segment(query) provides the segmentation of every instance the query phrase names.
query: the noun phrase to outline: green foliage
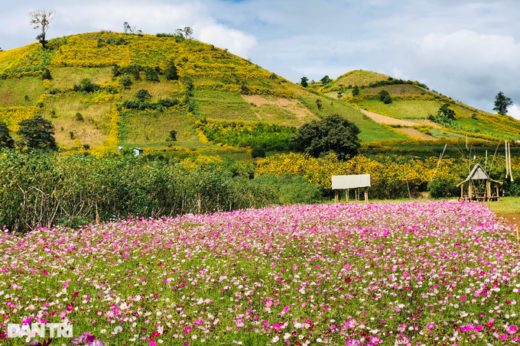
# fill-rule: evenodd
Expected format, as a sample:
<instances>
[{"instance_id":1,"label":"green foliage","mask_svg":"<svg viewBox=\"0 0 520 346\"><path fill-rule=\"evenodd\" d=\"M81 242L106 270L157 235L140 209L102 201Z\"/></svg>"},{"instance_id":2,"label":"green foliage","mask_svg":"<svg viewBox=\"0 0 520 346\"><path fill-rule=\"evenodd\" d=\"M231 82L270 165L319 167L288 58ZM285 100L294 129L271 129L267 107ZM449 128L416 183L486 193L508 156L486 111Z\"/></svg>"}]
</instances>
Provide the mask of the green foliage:
<instances>
[{"instance_id":1,"label":"green foliage","mask_svg":"<svg viewBox=\"0 0 520 346\"><path fill-rule=\"evenodd\" d=\"M88 219L82 216L74 216L70 217L62 217L57 219L57 221L58 225L72 229L79 229L83 226L87 225L93 222L93 220L92 219Z\"/></svg>"},{"instance_id":2,"label":"green foliage","mask_svg":"<svg viewBox=\"0 0 520 346\"><path fill-rule=\"evenodd\" d=\"M81 113L77 112L75 116L75 120L78 121L84 121L84 119Z\"/></svg>"},{"instance_id":3,"label":"green foliage","mask_svg":"<svg viewBox=\"0 0 520 346\"><path fill-rule=\"evenodd\" d=\"M42 118L43 117L37 115L33 118L24 120L18 123L20 128L17 134L20 138L17 145L22 149L58 150L58 147L54 137L53 126L51 122Z\"/></svg>"},{"instance_id":4,"label":"green foliage","mask_svg":"<svg viewBox=\"0 0 520 346\"><path fill-rule=\"evenodd\" d=\"M177 99L166 98L164 99L160 99L156 102L152 102L145 100L146 101L136 100L128 100L123 102L122 106L127 109L136 110L148 110L146 109L162 111L164 108L168 108L173 107L180 104L180 101Z\"/></svg>"},{"instance_id":5,"label":"green foliage","mask_svg":"<svg viewBox=\"0 0 520 346\"><path fill-rule=\"evenodd\" d=\"M208 140L213 142L226 144L237 147L242 147L261 148L265 151L287 151L295 149L294 143L290 142L290 138L296 134L296 128L282 125L271 125L263 123L255 123L237 122L233 121L229 122L203 122L199 126L203 131Z\"/></svg>"},{"instance_id":6,"label":"green foliage","mask_svg":"<svg viewBox=\"0 0 520 346\"><path fill-rule=\"evenodd\" d=\"M156 70L150 67L145 70L145 76L146 80L154 82L159 82L159 76Z\"/></svg>"},{"instance_id":7,"label":"green foliage","mask_svg":"<svg viewBox=\"0 0 520 346\"><path fill-rule=\"evenodd\" d=\"M149 90L141 89L134 94L135 98L142 102L145 101L151 100L152 96L148 91Z\"/></svg>"},{"instance_id":8,"label":"green foliage","mask_svg":"<svg viewBox=\"0 0 520 346\"><path fill-rule=\"evenodd\" d=\"M384 99L390 94L385 90L381 90L383 91L379 92L379 97L380 101L384 101Z\"/></svg>"},{"instance_id":9,"label":"green foliage","mask_svg":"<svg viewBox=\"0 0 520 346\"><path fill-rule=\"evenodd\" d=\"M316 105L318 109L319 110L321 111L323 107L323 103L322 103L321 99L316 99Z\"/></svg>"},{"instance_id":10,"label":"green foliage","mask_svg":"<svg viewBox=\"0 0 520 346\"><path fill-rule=\"evenodd\" d=\"M455 186L461 181L450 179L435 179L428 184L428 189L432 198L439 198L452 197L460 195L460 188Z\"/></svg>"},{"instance_id":11,"label":"green foliage","mask_svg":"<svg viewBox=\"0 0 520 346\"><path fill-rule=\"evenodd\" d=\"M508 110L508 107L512 105L513 103L511 99L505 96L503 92L499 92L496 96L493 110L497 111L497 113L502 115L506 115Z\"/></svg>"},{"instance_id":12,"label":"green foliage","mask_svg":"<svg viewBox=\"0 0 520 346\"><path fill-rule=\"evenodd\" d=\"M229 163L188 168L166 160L151 160L147 157L121 156L117 155L100 158L82 154L64 157L58 155L21 153L17 151L2 151L0 157L0 225L7 225L9 229L24 232L35 229L39 226L68 222L70 227L78 227L89 220L94 220L99 212L102 221L122 215L137 214L141 217L173 216L189 213L202 213L260 207L273 204L306 202L315 197L315 188L309 188L302 178L272 178L250 179L251 169L244 164L237 165ZM292 182L285 190L280 188Z\"/></svg>"},{"instance_id":13,"label":"green foliage","mask_svg":"<svg viewBox=\"0 0 520 346\"><path fill-rule=\"evenodd\" d=\"M360 147L360 141L358 137L360 130L355 124L337 114L325 117L321 122L314 120L310 123L305 124L299 128L298 133L293 139L299 150L308 154L314 157L319 157L331 153L335 153L341 159L345 159L357 155Z\"/></svg>"},{"instance_id":14,"label":"green foliage","mask_svg":"<svg viewBox=\"0 0 520 346\"><path fill-rule=\"evenodd\" d=\"M50 71L48 69L44 69L42 75L42 80L51 80L52 78Z\"/></svg>"},{"instance_id":15,"label":"green foliage","mask_svg":"<svg viewBox=\"0 0 520 346\"><path fill-rule=\"evenodd\" d=\"M6 123L4 122L0 122L0 150L5 148L9 149L13 149L14 147L14 141L10 135L9 130Z\"/></svg>"},{"instance_id":16,"label":"green foliage","mask_svg":"<svg viewBox=\"0 0 520 346\"><path fill-rule=\"evenodd\" d=\"M392 99L390 95L388 93L384 98L383 102L386 104L390 104L392 103Z\"/></svg>"},{"instance_id":17,"label":"green foliage","mask_svg":"<svg viewBox=\"0 0 520 346\"><path fill-rule=\"evenodd\" d=\"M172 141L177 141L176 134L177 136L177 131L173 130L171 130L170 133L170 137Z\"/></svg>"},{"instance_id":18,"label":"green foliage","mask_svg":"<svg viewBox=\"0 0 520 346\"><path fill-rule=\"evenodd\" d=\"M252 158L264 158L266 157L266 153L264 149L262 148L254 148L251 153Z\"/></svg>"},{"instance_id":19,"label":"green foliage","mask_svg":"<svg viewBox=\"0 0 520 346\"><path fill-rule=\"evenodd\" d=\"M282 176L264 175L254 179L253 183L263 186L270 186L279 191L280 199L280 203L285 204L305 203L310 204L321 201L322 197L320 187L314 183L309 183L305 177L299 176L286 175Z\"/></svg>"},{"instance_id":20,"label":"green foliage","mask_svg":"<svg viewBox=\"0 0 520 346\"><path fill-rule=\"evenodd\" d=\"M353 89L352 93L352 97L353 95L354 97L359 95L360 91L359 92L359 87L356 85Z\"/></svg>"},{"instance_id":21,"label":"green foliage","mask_svg":"<svg viewBox=\"0 0 520 346\"><path fill-rule=\"evenodd\" d=\"M97 91L100 90L100 86L98 84L92 83L90 79L82 79L79 85L75 84L74 83L73 89L74 87L74 91L81 91L89 93L92 93Z\"/></svg>"},{"instance_id":22,"label":"green foliage","mask_svg":"<svg viewBox=\"0 0 520 346\"><path fill-rule=\"evenodd\" d=\"M328 75L324 76L320 81L321 81L323 85L326 85L333 81L334 80L330 79Z\"/></svg>"},{"instance_id":23,"label":"green foliage","mask_svg":"<svg viewBox=\"0 0 520 346\"><path fill-rule=\"evenodd\" d=\"M455 112L450 108L450 104L446 103L441 106L437 114L437 115L445 118L451 120L455 120Z\"/></svg>"},{"instance_id":24,"label":"green foliage","mask_svg":"<svg viewBox=\"0 0 520 346\"><path fill-rule=\"evenodd\" d=\"M125 89L130 89L131 85L133 84L131 78L129 76L125 75L121 77L120 82L121 86Z\"/></svg>"},{"instance_id":25,"label":"green foliage","mask_svg":"<svg viewBox=\"0 0 520 346\"><path fill-rule=\"evenodd\" d=\"M177 69L173 60L169 61L165 71L165 75L167 80L178 80L179 78L178 74Z\"/></svg>"},{"instance_id":26,"label":"green foliage","mask_svg":"<svg viewBox=\"0 0 520 346\"><path fill-rule=\"evenodd\" d=\"M304 76L304 77L301 78L301 83L300 83L302 87L307 87L308 85L308 78Z\"/></svg>"}]
</instances>

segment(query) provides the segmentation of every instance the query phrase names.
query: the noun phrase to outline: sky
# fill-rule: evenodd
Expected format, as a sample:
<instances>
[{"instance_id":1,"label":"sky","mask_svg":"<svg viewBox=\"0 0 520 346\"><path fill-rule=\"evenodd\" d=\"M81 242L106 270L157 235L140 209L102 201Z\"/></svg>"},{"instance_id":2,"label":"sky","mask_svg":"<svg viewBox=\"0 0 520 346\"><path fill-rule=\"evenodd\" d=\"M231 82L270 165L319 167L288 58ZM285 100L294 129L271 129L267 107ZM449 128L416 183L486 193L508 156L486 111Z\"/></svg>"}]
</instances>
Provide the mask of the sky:
<instances>
[{"instance_id":1,"label":"sky","mask_svg":"<svg viewBox=\"0 0 520 346\"><path fill-rule=\"evenodd\" d=\"M29 23L28 12L39 9L54 9L57 15L49 30L48 38L102 30L122 31L124 21L146 33L173 32L178 28L189 26L193 28L196 39L224 48L288 79L298 83L303 75L316 81L326 75L335 78L353 69L371 70L400 78L420 81L435 90L467 104L491 112L495 95L501 90L516 103L510 108L509 114L520 119L520 8L520 1L516 0L293 0L220 0L180 1L170 0L80 1L72 0L24 1L0 0L0 24L0 45L4 50L23 46L34 41L37 33Z\"/></svg>"}]
</instances>

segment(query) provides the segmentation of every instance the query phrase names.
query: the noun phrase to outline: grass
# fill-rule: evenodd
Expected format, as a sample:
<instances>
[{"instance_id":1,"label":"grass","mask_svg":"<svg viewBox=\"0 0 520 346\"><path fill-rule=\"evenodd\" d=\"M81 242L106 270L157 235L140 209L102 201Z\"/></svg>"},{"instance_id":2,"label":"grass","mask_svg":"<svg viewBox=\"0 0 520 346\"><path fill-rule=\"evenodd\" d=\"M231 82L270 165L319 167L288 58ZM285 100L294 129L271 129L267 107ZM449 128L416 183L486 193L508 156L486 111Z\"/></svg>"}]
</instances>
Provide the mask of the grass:
<instances>
[{"instance_id":1,"label":"grass","mask_svg":"<svg viewBox=\"0 0 520 346\"><path fill-rule=\"evenodd\" d=\"M395 100L390 104L385 104L378 100L365 100L357 104L359 107L375 113L384 115L399 119L426 119L431 114L436 114L441 106L437 101L415 100Z\"/></svg>"},{"instance_id":2,"label":"grass","mask_svg":"<svg viewBox=\"0 0 520 346\"><path fill-rule=\"evenodd\" d=\"M70 93L61 95L48 97L43 110L43 116L52 122L55 127L55 135L57 142L72 146L74 142L70 135L70 131L74 133L74 137L80 140L82 144L89 144L92 148L101 145L108 137L110 120L106 115L111 112L112 103L88 105L81 101L86 97L79 93ZM76 113L80 113L85 121L76 121Z\"/></svg>"},{"instance_id":3,"label":"grass","mask_svg":"<svg viewBox=\"0 0 520 346\"><path fill-rule=\"evenodd\" d=\"M71 86L75 84L79 84L80 81L84 79L90 79L94 83L99 84L111 82L112 78L111 67L93 68L67 67L57 67L52 69L51 73L53 86L56 87L64 87Z\"/></svg>"},{"instance_id":4,"label":"grass","mask_svg":"<svg viewBox=\"0 0 520 346\"><path fill-rule=\"evenodd\" d=\"M122 93L122 100L131 100L135 99L134 94L139 90L143 89L148 91L152 96L152 101L155 101L161 98L167 98L178 97L182 87L179 81L175 81L171 82L166 80L164 76L160 76L160 82L152 82L144 80L138 81L133 81L133 83L129 89L124 89Z\"/></svg>"},{"instance_id":5,"label":"grass","mask_svg":"<svg viewBox=\"0 0 520 346\"><path fill-rule=\"evenodd\" d=\"M198 104L200 116L213 119L229 120L258 121L258 118L251 109L250 105L237 93L213 90L196 90L194 98Z\"/></svg>"},{"instance_id":6,"label":"grass","mask_svg":"<svg viewBox=\"0 0 520 346\"><path fill-rule=\"evenodd\" d=\"M170 134L171 129L177 131L177 141L175 145L183 146L196 138L196 134L191 127L186 117L185 112L181 111L173 113L155 113L149 112L125 113L122 118L123 122L120 133L120 140L124 143L140 144L138 145L157 143L164 147L170 144L166 141Z\"/></svg>"},{"instance_id":7,"label":"grass","mask_svg":"<svg viewBox=\"0 0 520 346\"><path fill-rule=\"evenodd\" d=\"M359 86L364 85L368 86L370 83L384 80L388 80L389 76L382 74L374 72L362 70L355 70L347 73L337 78L333 84L333 86L338 86L338 88L341 84L345 87L348 87L350 85L355 86L355 85Z\"/></svg>"},{"instance_id":8,"label":"grass","mask_svg":"<svg viewBox=\"0 0 520 346\"><path fill-rule=\"evenodd\" d=\"M409 84L403 84L401 85L392 85L370 88L360 89L360 95L378 95L381 91L385 90L391 95L420 95L425 93L423 89Z\"/></svg>"},{"instance_id":9,"label":"grass","mask_svg":"<svg viewBox=\"0 0 520 346\"><path fill-rule=\"evenodd\" d=\"M24 78L0 80L0 107L7 107L22 106L27 107L36 105L39 98L45 91L41 77L26 77ZM28 99L25 99L27 95Z\"/></svg>"},{"instance_id":10,"label":"grass","mask_svg":"<svg viewBox=\"0 0 520 346\"><path fill-rule=\"evenodd\" d=\"M409 138L403 135L398 134L378 124L363 114L353 106L337 100L326 97L318 96L307 92L306 96L300 95L297 99L308 108L313 113L321 117L333 114L338 114L355 123L361 129L360 137L363 142L371 142L385 140L408 140ZM317 99L321 100L323 109L319 110L316 103Z\"/></svg>"},{"instance_id":11,"label":"grass","mask_svg":"<svg viewBox=\"0 0 520 346\"><path fill-rule=\"evenodd\" d=\"M514 140L518 139L518 133L511 133L504 130L487 122L481 118L474 119L470 118L466 119L458 119L456 122L457 124L462 126L464 130L469 130L470 132L477 131L477 133L488 134L486 135Z\"/></svg>"},{"instance_id":12,"label":"grass","mask_svg":"<svg viewBox=\"0 0 520 346\"><path fill-rule=\"evenodd\" d=\"M503 197L497 202L488 202L487 204L495 213L500 214L518 214L520 211L520 197Z\"/></svg>"}]
</instances>

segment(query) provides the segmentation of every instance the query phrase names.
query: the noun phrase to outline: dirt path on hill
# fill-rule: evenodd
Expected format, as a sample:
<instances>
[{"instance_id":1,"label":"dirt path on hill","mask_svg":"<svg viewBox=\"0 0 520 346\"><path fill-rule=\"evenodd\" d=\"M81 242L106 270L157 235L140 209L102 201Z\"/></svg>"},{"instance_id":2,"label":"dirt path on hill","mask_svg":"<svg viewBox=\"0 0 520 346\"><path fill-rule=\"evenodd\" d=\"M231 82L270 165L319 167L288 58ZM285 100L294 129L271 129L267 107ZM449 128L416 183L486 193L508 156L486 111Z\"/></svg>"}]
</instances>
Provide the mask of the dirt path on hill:
<instances>
[{"instance_id":1,"label":"dirt path on hill","mask_svg":"<svg viewBox=\"0 0 520 346\"><path fill-rule=\"evenodd\" d=\"M426 134L414 128L408 127L402 127L393 129L397 132L401 132L409 136L419 138L423 140L433 141L437 139L436 138Z\"/></svg>"},{"instance_id":2,"label":"dirt path on hill","mask_svg":"<svg viewBox=\"0 0 520 346\"><path fill-rule=\"evenodd\" d=\"M412 127L418 125L425 125L430 126L436 128L440 128L440 126L427 119L398 119L383 115L368 111L358 108L361 112L376 122L381 124L392 125L398 125L408 127Z\"/></svg>"},{"instance_id":3,"label":"dirt path on hill","mask_svg":"<svg viewBox=\"0 0 520 346\"><path fill-rule=\"evenodd\" d=\"M282 109L286 109L294 113L296 117L302 124L311 120L321 120L296 99L288 99L282 98L266 97L258 95L241 95L244 100L249 103L257 106L270 105L275 105ZM260 121L264 120L256 111L255 113ZM251 109L254 111L254 108Z\"/></svg>"}]
</instances>

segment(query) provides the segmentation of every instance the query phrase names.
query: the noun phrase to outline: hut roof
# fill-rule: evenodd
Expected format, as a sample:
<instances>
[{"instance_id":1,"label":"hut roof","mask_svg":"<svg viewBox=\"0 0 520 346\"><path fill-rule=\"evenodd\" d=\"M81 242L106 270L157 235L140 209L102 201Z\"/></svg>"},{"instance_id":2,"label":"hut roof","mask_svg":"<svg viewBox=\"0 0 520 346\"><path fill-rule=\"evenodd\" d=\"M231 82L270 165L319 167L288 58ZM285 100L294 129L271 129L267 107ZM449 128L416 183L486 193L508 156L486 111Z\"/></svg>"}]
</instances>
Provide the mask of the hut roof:
<instances>
[{"instance_id":1,"label":"hut roof","mask_svg":"<svg viewBox=\"0 0 520 346\"><path fill-rule=\"evenodd\" d=\"M489 180L496 183L502 184L502 183L491 179L489 175L486 172L480 165L481 164L476 164L466 179L462 182L457 185L457 187L471 180Z\"/></svg>"}]
</instances>

